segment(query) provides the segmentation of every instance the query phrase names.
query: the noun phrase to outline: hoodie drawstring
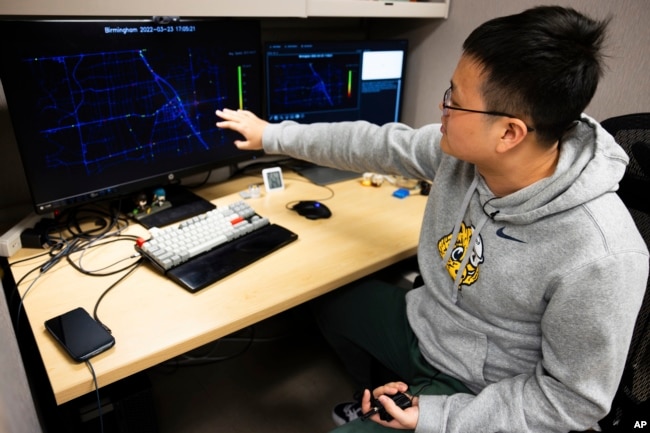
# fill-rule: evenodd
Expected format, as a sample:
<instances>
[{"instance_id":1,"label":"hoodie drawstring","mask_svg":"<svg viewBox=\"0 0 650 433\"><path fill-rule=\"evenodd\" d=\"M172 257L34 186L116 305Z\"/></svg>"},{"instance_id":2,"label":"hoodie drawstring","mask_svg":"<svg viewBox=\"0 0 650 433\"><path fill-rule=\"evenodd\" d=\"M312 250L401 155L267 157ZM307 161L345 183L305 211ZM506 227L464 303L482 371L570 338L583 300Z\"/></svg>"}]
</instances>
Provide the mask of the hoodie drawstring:
<instances>
[{"instance_id":1,"label":"hoodie drawstring","mask_svg":"<svg viewBox=\"0 0 650 433\"><path fill-rule=\"evenodd\" d=\"M451 295L453 302L457 302L458 294L462 289L461 287L463 272L472 255L474 249L479 238L480 231L490 217L497 214L498 210L491 215L486 213L484 218L474 227L469 244L456 275ZM472 197L477 187L479 181L479 177L477 173L466 193L455 220L454 227L449 245L442 260L443 266L446 267L458 238L462 223Z\"/></svg>"}]
</instances>

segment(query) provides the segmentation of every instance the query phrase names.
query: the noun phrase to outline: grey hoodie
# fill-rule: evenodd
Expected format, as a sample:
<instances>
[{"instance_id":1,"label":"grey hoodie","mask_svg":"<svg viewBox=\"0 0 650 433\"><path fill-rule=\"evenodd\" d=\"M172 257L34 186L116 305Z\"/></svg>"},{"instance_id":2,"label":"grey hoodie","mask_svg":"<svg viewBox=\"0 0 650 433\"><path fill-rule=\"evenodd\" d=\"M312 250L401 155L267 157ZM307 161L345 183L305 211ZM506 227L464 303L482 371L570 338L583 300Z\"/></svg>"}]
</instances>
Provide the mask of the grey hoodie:
<instances>
[{"instance_id":1,"label":"grey hoodie","mask_svg":"<svg viewBox=\"0 0 650 433\"><path fill-rule=\"evenodd\" d=\"M607 414L622 373L636 317L644 295L648 273L648 250L627 210L615 193L629 158L606 131L591 118L585 115L561 140L559 162L554 174L510 195L495 198L474 166L440 152L440 124L414 129L402 124L373 125L365 122L301 125L289 121L268 126L262 139L266 153L281 153L322 164L361 172L368 171L434 180L423 219L418 254L419 266L425 285L407 294L407 313L425 359L439 370L463 381L477 395L419 396L420 415L415 432L542 432L546 433L597 428L597 421Z\"/></svg>"}]
</instances>

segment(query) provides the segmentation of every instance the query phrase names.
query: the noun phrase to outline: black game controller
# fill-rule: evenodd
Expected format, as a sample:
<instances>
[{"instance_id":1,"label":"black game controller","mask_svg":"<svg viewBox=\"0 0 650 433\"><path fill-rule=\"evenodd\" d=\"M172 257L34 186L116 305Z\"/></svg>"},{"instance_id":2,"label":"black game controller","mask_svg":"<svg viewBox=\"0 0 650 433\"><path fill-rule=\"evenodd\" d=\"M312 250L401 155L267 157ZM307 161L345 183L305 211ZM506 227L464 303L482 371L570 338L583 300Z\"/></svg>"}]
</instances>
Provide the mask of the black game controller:
<instances>
[{"instance_id":1,"label":"black game controller","mask_svg":"<svg viewBox=\"0 0 650 433\"><path fill-rule=\"evenodd\" d=\"M362 419L365 420L371 416L377 413L379 414L381 420L388 422L393 420L393 416L388 413L380 402L371 395L371 404L372 406L370 411L362 415ZM410 398L404 394L399 392L394 395L389 396L395 403L399 408L404 409L412 406L412 402Z\"/></svg>"}]
</instances>

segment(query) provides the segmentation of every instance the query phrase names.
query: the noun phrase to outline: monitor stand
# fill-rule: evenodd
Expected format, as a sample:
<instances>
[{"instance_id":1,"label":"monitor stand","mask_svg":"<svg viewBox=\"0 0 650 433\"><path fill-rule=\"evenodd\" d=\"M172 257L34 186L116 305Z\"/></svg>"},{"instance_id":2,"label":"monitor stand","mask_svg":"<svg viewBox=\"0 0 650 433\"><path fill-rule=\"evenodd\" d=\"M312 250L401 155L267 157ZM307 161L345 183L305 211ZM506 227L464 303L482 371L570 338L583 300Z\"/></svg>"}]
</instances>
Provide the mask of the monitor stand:
<instances>
[{"instance_id":1,"label":"monitor stand","mask_svg":"<svg viewBox=\"0 0 650 433\"><path fill-rule=\"evenodd\" d=\"M146 228L161 227L189 218L216 208L215 205L193 193L184 187L176 185L168 185L163 188L153 188L149 191L143 193L143 206L138 205L138 196L136 193L133 202L123 203L120 210Z\"/></svg>"},{"instance_id":2,"label":"monitor stand","mask_svg":"<svg viewBox=\"0 0 650 433\"><path fill-rule=\"evenodd\" d=\"M291 167L294 171L310 180L313 183L321 186L361 177L363 175L356 172L321 166L309 163L299 162L292 165Z\"/></svg>"}]
</instances>

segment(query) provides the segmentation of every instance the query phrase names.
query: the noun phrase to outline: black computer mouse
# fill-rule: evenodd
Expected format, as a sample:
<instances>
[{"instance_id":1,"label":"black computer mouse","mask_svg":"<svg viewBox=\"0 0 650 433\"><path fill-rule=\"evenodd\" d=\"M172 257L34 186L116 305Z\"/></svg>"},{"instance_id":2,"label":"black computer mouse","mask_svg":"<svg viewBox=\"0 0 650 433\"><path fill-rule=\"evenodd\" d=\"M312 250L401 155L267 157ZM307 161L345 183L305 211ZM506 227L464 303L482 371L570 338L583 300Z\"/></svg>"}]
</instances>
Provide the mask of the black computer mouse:
<instances>
[{"instance_id":1,"label":"black computer mouse","mask_svg":"<svg viewBox=\"0 0 650 433\"><path fill-rule=\"evenodd\" d=\"M320 202L311 200L306 200L304 201L300 201L290 208L295 211L300 215L305 217L309 219L316 219L329 218L332 214L329 208Z\"/></svg>"}]
</instances>

